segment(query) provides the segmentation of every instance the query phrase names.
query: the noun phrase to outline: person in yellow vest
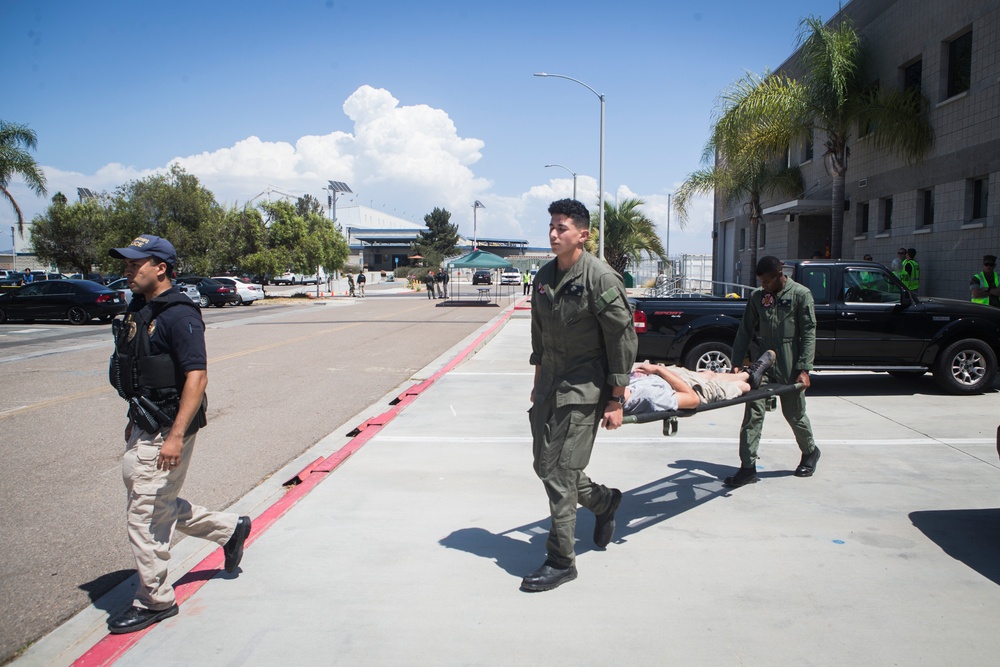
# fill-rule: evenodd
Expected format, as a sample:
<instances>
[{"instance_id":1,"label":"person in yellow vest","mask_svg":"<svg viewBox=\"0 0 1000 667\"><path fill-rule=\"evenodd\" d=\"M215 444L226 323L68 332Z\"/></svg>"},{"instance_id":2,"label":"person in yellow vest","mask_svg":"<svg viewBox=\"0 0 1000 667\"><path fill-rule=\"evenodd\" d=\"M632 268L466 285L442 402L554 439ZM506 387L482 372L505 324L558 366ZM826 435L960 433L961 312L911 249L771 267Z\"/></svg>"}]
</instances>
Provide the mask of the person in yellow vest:
<instances>
[{"instance_id":1,"label":"person in yellow vest","mask_svg":"<svg viewBox=\"0 0 1000 667\"><path fill-rule=\"evenodd\" d=\"M916 251L913 247L906 250L906 258L902 262L902 266L900 278L905 286L914 294L918 294L920 271L919 265L915 259Z\"/></svg>"},{"instance_id":2,"label":"person in yellow vest","mask_svg":"<svg viewBox=\"0 0 1000 667\"><path fill-rule=\"evenodd\" d=\"M996 271L996 255L983 255L983 270L974 276L970 282L970 289L972 296L972 302L995 307L1000 307L1000 278Z\"/></svg>"}]
</instances>

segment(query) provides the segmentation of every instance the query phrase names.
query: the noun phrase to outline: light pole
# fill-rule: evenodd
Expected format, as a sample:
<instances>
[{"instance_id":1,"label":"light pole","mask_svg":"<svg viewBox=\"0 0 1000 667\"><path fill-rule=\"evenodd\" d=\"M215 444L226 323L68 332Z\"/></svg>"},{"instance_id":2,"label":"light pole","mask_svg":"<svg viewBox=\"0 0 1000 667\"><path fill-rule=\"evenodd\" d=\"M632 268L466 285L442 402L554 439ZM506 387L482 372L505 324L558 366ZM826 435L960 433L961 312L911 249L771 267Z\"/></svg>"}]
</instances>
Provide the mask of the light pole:
<instances>
[{"instance_id":1,"label":"light pole","mask_svg":"<svg viewBox=\"0 0 1000 667\"><path fill-rule=\"evenodd\" d=\"M572 171L568 168L562 165L558 164L550 164L545 166L546 168L555 167L559 167L564 169L573 175L573 199L576 200L577 198L577 173Z\"/></svg>"},{"instance_id":2,"label":"light pole","mask_svg":"<svg viewBox=\"0 0 1000 667\"><path fill-rule=\"evenodd\" d=\"M12 268L15 274L17 270L16 257L16 248L15 231L15 227L13 226L11 227L12 249Z\"/></svg>"},{"instance_id":3,"label":"light pole","mask_svg":"<svg viewBox=\"0 0 1000 667\"><path fill-rule=\"evenodd\" d=\"M600 157L599 180L599 259L604 260L605 254L604 222L605 218L604 205L604 155L605 133L605 96L587 84L575 78L563 75L545 73L534 73L534 76L560 78L572 81L585 87L595 94L600 99Z\"/></svg>"},{"instance_id":4,"label":"light pole","mask_svg":"<svg viewBox=\"0 0 1000 667\"><path fill-rule=\"evenodd\" d=\"M474 210L474 245L473 250L478 250L477 231L477 209L486 207L478 200L475 200L472 206Z\"/></svg>"}]
</instances>

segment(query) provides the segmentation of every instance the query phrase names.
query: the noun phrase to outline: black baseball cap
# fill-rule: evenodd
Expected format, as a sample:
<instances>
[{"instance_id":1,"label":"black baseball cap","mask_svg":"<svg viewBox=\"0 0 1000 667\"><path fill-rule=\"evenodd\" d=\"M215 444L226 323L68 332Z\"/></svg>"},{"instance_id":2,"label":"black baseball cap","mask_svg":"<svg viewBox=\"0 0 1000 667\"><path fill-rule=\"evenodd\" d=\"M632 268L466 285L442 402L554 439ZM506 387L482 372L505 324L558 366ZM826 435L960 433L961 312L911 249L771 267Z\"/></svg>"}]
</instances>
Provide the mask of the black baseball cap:
<instances>
[{"instance_id":1,"label":"black baseball cap","mask_svg":"<svg viewBox=\"0 0 1000 667\"><path fill-rule=\"evenodd\" d=\"M983 262L984 264L991 263L996 264L997 257L994 255L984 255L983 258Z\"/></svg>"},{"instance_id":2,"label":"black baseball cap","mask_svg":"<svg viewBox=\"0 0 1000 667\"><path fill-rule=\"evenodd\" d=\"M122 259L140 259L153 256L171 266L176 266L176 252L173 245L167 240L157 236L149 235L142 235L135 238L127 247L110 249L108 254L112 257Z\"/></svg>"}]
</instances>

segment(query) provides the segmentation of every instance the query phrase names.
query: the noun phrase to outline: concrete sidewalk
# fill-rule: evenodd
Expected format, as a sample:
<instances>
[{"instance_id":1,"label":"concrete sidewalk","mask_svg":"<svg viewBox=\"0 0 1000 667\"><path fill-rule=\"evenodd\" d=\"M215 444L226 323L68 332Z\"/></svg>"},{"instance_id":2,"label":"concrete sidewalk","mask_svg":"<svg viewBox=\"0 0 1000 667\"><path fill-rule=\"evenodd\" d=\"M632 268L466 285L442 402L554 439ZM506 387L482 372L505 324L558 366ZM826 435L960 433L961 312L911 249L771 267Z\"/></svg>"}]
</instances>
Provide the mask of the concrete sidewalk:
<instances>
[{"instance_id":1,"label":"concrete sidewalk","mask_svg":"<svg viewBox=\"0 0 1000 667\"><path fill-rule=\"evenodd\" d=\"M148 630L127 651L91 651L85 664L147 665L506 664L995 664L1000 653L1000 479L995 436L1000 411L996 394L958 398L938 394L929 378L909 384L871 373L819 375L809 395L809 412L823 455L815 478L791 477L800 455L779 413L768 414L761 451L761 483L731 491L719 481L737 465L737 436L743 410L731 407L680 420L679 434L665 439L656 423L600 432L589 472L596 481L623 489L616 539L605 551L592 545L593 516L581 509L577 530L579 579L548 593L528 594L518 591L519 579L542 562L548 522L546 497L531 468L531 445L526 413L532 376L527 310L515 312L492 336L485 328L414 378L415 393L388 423L357 447L341 428L289 468L348 447L357 451L338 468L311 479L312 490L269 526L261 525L237 575L221 574L211 567L188 578L209 580L181 604L180 614ZM107 613L94 607L37 643L15 665L69 664L103 638ZM235 506L256 516L283 496L278 475ZM213 549L184 539L173 571L180 575ZM465 362L442 374L448 361L482 337L490 340ZM97 606L127 607L130 592L123 588ZM394 409L386 400L357 421Z\"/></svg>"}]
</instances>

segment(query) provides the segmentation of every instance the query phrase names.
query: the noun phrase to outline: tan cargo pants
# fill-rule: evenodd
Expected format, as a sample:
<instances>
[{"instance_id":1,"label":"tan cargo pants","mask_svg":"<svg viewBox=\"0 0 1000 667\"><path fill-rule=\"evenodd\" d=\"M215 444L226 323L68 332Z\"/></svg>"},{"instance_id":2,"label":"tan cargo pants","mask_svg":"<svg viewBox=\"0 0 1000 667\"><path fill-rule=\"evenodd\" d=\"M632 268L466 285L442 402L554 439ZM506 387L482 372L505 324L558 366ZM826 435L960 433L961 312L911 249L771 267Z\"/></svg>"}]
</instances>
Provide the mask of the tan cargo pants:
<instances>
[{"instance_id":1,"label":"tan cargo pants","mask_svg":"<svg viewBox=\"0 0 1000 667\"><path fill-rule=\"evenodd\" d=\"M152 435L134 426L123 458L122 469L123 479L127 492L127 531L135 558L139 581L135 605L153 610L162 610L173 606L176 601L172 585L168 581L168 565L172 535L175 528L185 534L224 545L233 534L239 518L237 514L213 511L192 504L178 496L191 460L196 435L185 437L180 462L174 469L167 471L157 470L156 463L165 431Z\"/></svg>"}]
</instances>

